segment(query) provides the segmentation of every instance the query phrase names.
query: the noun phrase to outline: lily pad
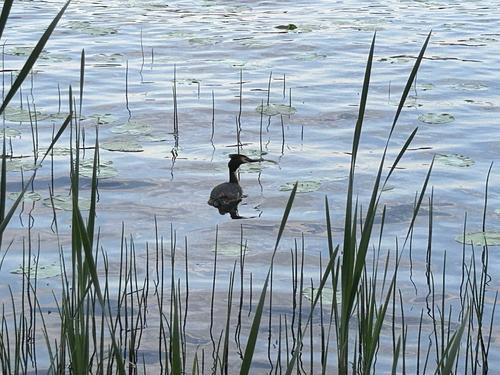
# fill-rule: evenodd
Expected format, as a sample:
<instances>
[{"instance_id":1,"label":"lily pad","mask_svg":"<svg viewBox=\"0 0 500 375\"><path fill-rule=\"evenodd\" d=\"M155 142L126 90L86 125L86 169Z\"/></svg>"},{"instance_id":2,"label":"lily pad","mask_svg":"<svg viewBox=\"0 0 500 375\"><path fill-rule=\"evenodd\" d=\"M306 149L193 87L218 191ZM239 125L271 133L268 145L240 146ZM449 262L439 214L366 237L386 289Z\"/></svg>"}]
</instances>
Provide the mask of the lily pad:
<instances>
[{"instance_id":1,"label":"lily pad","mask_svg":"<svg viewBox=\"0 0 500 375\"><path fill-rule=\"evenodd\" d=\"M23 196L22 201L28 203L32 203L41 199L41 195L39 193L32 191L26 191ZM14 192L8 194L8 198L12 200L17 200L20 194L20 192Z\"/></svg>"},{"instance_id":2,"label":"lily pad","mask_svg":"<svg viewBox=\"0 0 500 375\"><path fill-rule=\"evenodd\" d=\"M454 116L450 114L446 113L427 113L419 116L418 119L420 121L429 124L444 124L452 122L455 120Z\"/></svg>"},{"instance_id":3,"label":"lily pad","mask_svg":"<svg viewBox=\"0 0 500 375\"><path fill-rule=\"evenodd\" d=\"M333 291L333 289L329 288L323 288L322 291L321 295L322 301L323 304L332 305L334 296ZM303 289L303 295L306 299L312 301L310 300L315 299L317 294L318 288L314 288L308 287ZM337 295L337 301L340 303L341 296L338 292Z\"/></svg>"},{"instance_id":4,"label":"lily pad","mask_svg":"<svg viewBox=\"0 0 500 375\"><path fill-rule=\"evenodd\" d=\"M474 160L467 156L459 154L437 154L434 160L438 163L448 166L464 168L469 167L475 164Z\"/></svg>"},{"instance_id":5,"label":"lily pad","mask_svg":"<svg viewBox=\"0 0 500 375\"><path fill-rule=\"evenodd\" d=\"M296 30L298 28L295 24L289 23L291 24L283 25L279 25L275 27L276 29L290 31Z\"/></svg>"},{"instance_id":6,"label":"lily pad","mask_svg":"<svg viewBox=\"0 0 500 375\"><path fill-rule=\"evenodd\" d=\"M92 121L99 125L104 125L112 123L117 121L117 119L114 115L107 113L103 113L105 114L94 114L87 116L85 116L82 120L88 121Z\"/></svg>"},{"instance_id":7,"label":"lily pad","mask_svg":"<svg viewBox=\"0 0 500 375\"><path fill-rule=\"evenodd\" d=\"M10 122L30 122L30 113L27 108L23 108L7 107L4 112L6 120ZM46 118L46 116L43 116L41 112L37 111L35 112L31 109L31 118L35 121L35 115L38 122Z\"/></svg>"},{"instance_id":8,"label":"lily pad","mask_svg":"<svg viewBox=\"0 0 500 375\"><path fill-rule=\"evenodd\" d=\"M246 244L241 245L240 243L219 243L217 246L217 254L227 256L239 256L241 251L246 252L248 251L248 246L244 245ZM211 250L215 253L215 248Z\"/></svg>"},{"instance_id":9,"label":"lily pad","mask_svg":"<svg viewBox=\"0 0 500 375\"><path fill-rule=\"evenodd\" d=\"M13 171L20 172L21 170L26 171L32 171L37 169L42 166L41 165L40 163L36 164L33 163L33 160L25 158L21 159L17 158L19 159L9 159L7 162L7 171Z\"/></svg>"},{"instance_id":10,"label":"lily pad","mask_svg":"<svg viewBox=\"0 0 500 375\"><path fill-rule=\"evenodd\" d=\"M315 181L309 180L311 181L300 181L298 182L297 193L304 193L317 191L320 188L321 184L319 181ZM280 186L279 190L282 191L291 191L293 188L295 184L294 182L289 182L285 184Z\"/></svg>"},{"instance_id":11,"label":"lily pad","mask_svg":"<svg viewBox=\"0 0 500 375\"><path fill-rule=\"evenodd\" d=\"M43 204L48 207L52 208L52 201L53 199L54 208L60 210L68 211L72 211L73 207L72 202L72 195L54 195L51 201L51 197L43 199ZM91 203L89 199L85 198L79 197L78 204L80 210L89 210Z\"/></svg>"},{"instance_id":12,"label":"lily pad","mask_svg":"<svg viewBox=\"0 0 500 375\"><path fill-rule=\"evenodd\" d=\"M467 91L480 91L487 90L488 86L486 84L479 82L472 81L468 82L464 82L454 85L455 88Z\"/></svg>"},{"instance_id":13,"label":"lily pad","mask_svg":"<svg viewBox=\"0 0 500 375\"><path fill-rule=\"evenodd\" d=\"M68 147L57 147L57 146L52 148L51 153L48 154L49 157L52 153L55 156L67 156L71 154L71 149ZM40 148L39 150L39 154L40 156L44 155L47 151L47 148Z\"/></svg>"},{"instance_id":14,"label":"lily pad","mask_svg":"<svg viewBox=\"0 0 500 375\"><path fill-rule=\"evenodd\" d=\"M89 21L72 21L66 26L72 30L76 30L82 33L93 36L104 36L118 33L117 30L108 26L97 25Z\"/></svg>"},{"instance_id":15,"label":"lily pad","mask_svg":"<svg viewBox=\"0 0 500 375\"><path fill-rule=\"evenodd\" d=\"M7 127L6 129L5 127L5 134L3 130L0 130L0 138L3 138L4 135L4 133L6 138L10 138L19 137L21 136L21 132L19 130Z\"/></svg>"},{"instance_id":16,"label":"lily pad","mask_svg":"<svg viewBox=\"0 0 500 375\"><path fill-rule=\"evenodd\" d=\"M461 234L455 237L455 240L460 243L464 243L469 245L472 244L476 246L500 246L500 231L488 231L484 232L482 231L465 233L465 237Z\"/></svg>"},{"instance_id":17,"label":"lily pad","mask_svg":"<svg viewBox=\"0 0 500 375\"><path fill-rule=\"evenodd\" d=\"M424 91L429 91L434 89L434 84L430 83L422 83L417 85L418 88Z\"/></svg>"},{"instance_id":18,"label":"lily pad","mask_svg":"<svg viewBox=\"0 0 500 375\"><path fill-rule=\"evenodd\" d=\"M120 134L137 135L145 135L150 133L152 129L150 125L138 122L132 121L130 121L122 125L116 126L110 130L114 133Z\"/></svg>"},{"instance_id":19,"label":"lily pad","mask_svg":"<svg viewBox=\"0 0 500 375\"><path fill-rule=\"evenodd\" d=\"M60 62L71 61L70 57L65 55L53 53L45 50L42 50L40 54L38 59L43 61ZM17 56L28 57L33 51L34 47L26 46L18 46L10 49L5 53L12 56Z\"/></svg>"},{"instance_id":20,"label":"lily pad","mask_svg":"<svg viewBox=\"0 0 500 375\"><path fill-rule=\"evenodd\" d=\"M113 161L100 161L97 171L97 177L101 179L111 178L117 176L118 172L113 166ZM85 160L80 163L80 175L90 178L92 178L93 172L93 160Z\"/></svg>"},{"instance_id":21,"label":"lily pad","mask_svg":"<svg viewBox=\"0 0 500 375\"><path fill-rule=\"evenodd\" d=\"M101 148L109 151L126 152L140 152L144 151L143 147L138 143L133 140L115 140L113 141L102 142L100 145Z\"/></svg>"},{"instance_id":22,"label":"lily pad","mask_svg":"<svg viewBox=\"0 0 500 375\"><path fill-rule=\"evenodd\" d=\"M37 264L32 264L29 268L26 266L24 267L21 265L16 269L10 272L13 274L26 275L29 273L29 277L46 278L55 277L60 275L61 267L53 262L52 264L47 264L45 265L41 264L35 265Z\"/></svg>"},{"instance_id":23,"label":"lily pad","mask_svg":"<svg viewBox=\"0 0 500 375\"><path fill-rule=\"evenodd\" d=\"M303 53L295 57L296 60L305 61L313 61L325 59L329 56L325 54L321 54L314 52L312 53Z\"/></svg>"},{"instance_id":24,"label":"lily pad","mask_svg":"<svg viewBox=\"0 0 500 375\"><path fill-rule=\"evenodd\" d=\"M148 135L141 136L140 139L143 142L164 142L168 140L168 137L162 135L146 134Z\"/></svg>"},{"instance_id":25,"label":"lily pad","mask_svg":"<svg viewBox=\"0 0 500 375\"><path fill-rule=\"evenodd\" d=\"M283 115L291 115L295 114L296 110L297 109L292 106L291 106L283 104L276 104L270 103L269 105L265 105L267 104L257 106L256 111L263 114L268 116Z\"/></svg>"}]
</instances>

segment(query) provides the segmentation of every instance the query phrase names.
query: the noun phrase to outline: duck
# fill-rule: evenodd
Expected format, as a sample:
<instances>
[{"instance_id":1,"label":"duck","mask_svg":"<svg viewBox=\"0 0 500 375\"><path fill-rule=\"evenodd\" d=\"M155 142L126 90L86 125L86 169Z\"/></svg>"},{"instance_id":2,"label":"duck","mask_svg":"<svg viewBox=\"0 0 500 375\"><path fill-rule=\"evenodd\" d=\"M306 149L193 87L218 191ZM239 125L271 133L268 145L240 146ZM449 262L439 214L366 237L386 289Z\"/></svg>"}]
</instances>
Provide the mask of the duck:
<instances>
[{"instance_id":1,"label":"duck","mask_svg":"<svg viewBox=\"0 0 500 375\"><path fill-rule=\"evenodd\" d=\"M263 161L263 159L254 159L242 154L229 154L230 159L228 163L229 175L229 182L225 182L218 185L213 188L210 194L210 197L207 204L218 209L220 214L223 215L229 212L233 219L241 218L238 214L238 205L244 196L236 173L239 167L243 164Z\"/></svg>"}]
</instances>

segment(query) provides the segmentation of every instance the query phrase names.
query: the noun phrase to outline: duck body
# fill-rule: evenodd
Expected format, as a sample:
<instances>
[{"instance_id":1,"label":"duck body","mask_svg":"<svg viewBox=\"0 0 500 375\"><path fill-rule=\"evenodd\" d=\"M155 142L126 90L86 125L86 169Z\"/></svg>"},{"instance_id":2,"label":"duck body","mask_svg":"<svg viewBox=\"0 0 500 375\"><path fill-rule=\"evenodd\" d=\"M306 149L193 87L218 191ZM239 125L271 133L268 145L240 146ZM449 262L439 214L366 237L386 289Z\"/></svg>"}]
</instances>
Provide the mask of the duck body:
<instances>
[{"instance_id":1,"label":"duck body","mask_svg":"<svg viewBox=\"0 0 500 375\"><path fill-rule=\"evenodd\" d=\"M236 172L241 164L260 161L260 159L252 159L244 155L238 154L231 154L229 164L228 162L229 176L229 182L222 183L214 187L211 192L208 204L218 209L220 214L230 213L232 218L240 218L237 212L237 208L243 197L243 191L240 185Z\"/></svg>"}]
</instances>

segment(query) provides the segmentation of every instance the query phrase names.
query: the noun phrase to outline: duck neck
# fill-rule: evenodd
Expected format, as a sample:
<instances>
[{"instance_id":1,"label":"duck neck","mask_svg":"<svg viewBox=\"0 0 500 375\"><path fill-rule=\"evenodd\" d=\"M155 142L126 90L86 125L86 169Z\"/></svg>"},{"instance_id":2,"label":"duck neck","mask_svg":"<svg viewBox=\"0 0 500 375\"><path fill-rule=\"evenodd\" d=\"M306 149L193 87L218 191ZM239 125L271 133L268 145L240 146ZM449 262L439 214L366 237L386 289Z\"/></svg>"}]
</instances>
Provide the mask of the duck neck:
<instances>
[{"instance_id":1,"label":"duck neck","mask_svg":"<svg viewBox=\"0 0 500 375\"><path fill-rule=\"evenodd\" d=\"M229 170L229 181L230 183L234 183L238 184L239 183L238 178L236 173L237 169L234 170L230 169Z\"/></svg>"}]
</instances>

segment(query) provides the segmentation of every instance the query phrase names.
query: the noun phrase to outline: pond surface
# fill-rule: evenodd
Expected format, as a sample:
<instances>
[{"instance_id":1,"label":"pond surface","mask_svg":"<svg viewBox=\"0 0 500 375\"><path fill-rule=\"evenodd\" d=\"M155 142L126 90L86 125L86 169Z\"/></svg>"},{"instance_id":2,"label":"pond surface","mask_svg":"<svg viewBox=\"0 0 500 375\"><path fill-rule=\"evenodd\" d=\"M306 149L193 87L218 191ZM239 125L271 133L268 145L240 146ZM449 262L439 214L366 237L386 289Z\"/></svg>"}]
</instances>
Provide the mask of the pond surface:
<instances>
[{"instance_id":1,"label":"pond surface","mask_svg":"<svg viewBox=\"0 0 500 375\"><path fill-rule=\"evenodd\" d=\"M468 232L480 231L483 217L485 182L491 162L497 162L500 139L500 12L493 1L268 1L84 1L72 2L22 91L10 105L4 117L14 156L25 156L9 163L8 191L15 194L21 187L21 164L27 176L32 162L32 134L27 106L37 111L39 148L46 147L68 109L68 86L78 95L81 51L85 49L85 78L82 113L86 147L93 146L97 124L101 146L98 215L102 246L111 258L120 254L121 224L134 236L137 256L145 257L145 242L155 242L154 218L163 236L169 240L171 224L181 245L185 236L189 240L190 286L199 297L197 314L204 313L204 291L210 290L216 225L222 253L219 259L221 300L225 297L227 275L239 257L241 231L248 245L246 266L253 275L255 291L265 278L282 214L295 180L301 183L280 249L273 288L277 302L290 292L290 261L287 255L304 236L307 282L311 276L317 281L319 259L327 257L324 197L328 195L336 243L341 239L351 144L368 53L373 34L377 32L373 71L357 170L356 193L366 207L382 151L406 80L428 32L433 34L415 84L402 112L389 151L389 166L411 131L418 126L418 133L383 195L382 203L388 205L383 250L395 248L395 238L404 239L412 214L415 193L420 189L433 157L437 156L429 185L433 187L433 258L439 266L446 250L449 292L457 294L461 282L462 246L454 239L461 234L466 211ZM63 209L69 190L68 137L59 142L53 161L53 174L49 158L39 170L31 199L5 235L14 242L0 272L0 282L18 290L22 276L10 273L22 264L22 244L32 214L32 236L40 236L42 260L47 266L59 260L48 186L52 185ZM15 2L4 36L4 81L6 86L28 55L36 40L62 5L62 1ZM227 180L228 155L237 152L238 135L242 154L274 161L248 164L240 169L241 184L247 196L239 206L239 214L248 219L234 220L206 204L212 187ZM426 297L427 197L413 239L412 280ZM498 166L493 164L486 215L487 229L500 230L500 198ZM404 258L400 287L408 298L409 317L418 318L424 305L408 277L410 262ZM58 217L61 244L68 247L70 214L60 209ZM82 196L88 191L92 149L82 154ZM495 247L491 247L490 268L494 276L500 269ZM498 343L492 342L491 368L500 362ZM59 278L47 279L47 302L53 288L58 289ZM207 322L194 320L191 330L202 332ZM493 276L488 291L496 290L500 281ZM267 351L262 351L263 373L267 373ZM436 266L435 278L440 280L441 267Z\"/></svg>"}]
</instances>

